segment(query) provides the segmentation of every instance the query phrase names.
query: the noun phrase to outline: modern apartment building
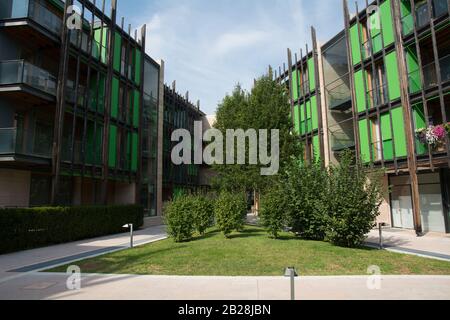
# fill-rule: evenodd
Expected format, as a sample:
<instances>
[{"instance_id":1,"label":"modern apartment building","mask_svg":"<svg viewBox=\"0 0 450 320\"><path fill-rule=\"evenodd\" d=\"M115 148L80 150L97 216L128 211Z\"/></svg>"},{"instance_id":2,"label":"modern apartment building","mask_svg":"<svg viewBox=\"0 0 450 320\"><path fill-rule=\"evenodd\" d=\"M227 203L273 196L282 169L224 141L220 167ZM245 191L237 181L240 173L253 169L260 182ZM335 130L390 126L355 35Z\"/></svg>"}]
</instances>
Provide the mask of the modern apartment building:
<instances>
[{"instance_id":1,"label":"modern apartment building","mask_svg":"<svg viewBox=\"0 0 450 320\"><path fill-rule=\"evenodd\" d=\"M0 207L22 207L48 205L142 204L149 216L160 216L162 212L163 186L163 132L172 119L179 119L178 108L185 108L188 103L164 86L164 62L158 63L145 53L146 33L145 25L139 32L131 33L131 26L125 27L123 18L118 22L116 10L117 0L111 0L111 7L106 8L105 1L68 0L1 0L0 8ZM76 16L70 5L76 5L80 11ZM190 105L196 117L203 114ZM190 171L179 174L189 176ZM167 102L167 112L163 111Z\"/></svg>"},{"instance_id":2,"label":"modern apartment building","mask_svg":"<svg viewBox=\"0 0 450 320\"><path fill-rule=\"evenodd\" d=\"M175 196L185 192L196 192L206 187L200 179L200 171L203 167L202 165L190 164L175 165L171 159L172 149L178 142L171 142L172 133L178 129L184 129L190 132L192 138L194 135L194 121L202 122L206 116L200 109L200 102L198 101L196 105L189 101L189 92L182 96L176 92L176 83L174 82L171 87L164 85L164 111L163 156L163 201L169 201ZM192 147L192 160L194 151Z\"/></svg>"},{"instance_id":3,"label":"modern apartment building","mask_svg":"<svg viewBox=\"0 0 450 320\"><path fill-rule=\"evenodd\" d=\"M288 51L288 70L280 73L279 80L287 83L290 89L294 126L306 145L305 158L310 160L319 158L325 166L339 161L339 155L343 150L352 149L358 154L362 162L387 171L383 182L387 193L378 219L396 228L413 229L418 233L427 232L450 233L450 169L450 149L449 138L444 126L450 122L450 33L449 4L447 0L378 0L368 4L364 10L356 9L357 13L351 16L345 0L343 6L345 26L334 38L319 47L312 28L312 50L294 56ZM317 70L315 79L310 75L313 68Z\"/></svg>"}]
</instances>

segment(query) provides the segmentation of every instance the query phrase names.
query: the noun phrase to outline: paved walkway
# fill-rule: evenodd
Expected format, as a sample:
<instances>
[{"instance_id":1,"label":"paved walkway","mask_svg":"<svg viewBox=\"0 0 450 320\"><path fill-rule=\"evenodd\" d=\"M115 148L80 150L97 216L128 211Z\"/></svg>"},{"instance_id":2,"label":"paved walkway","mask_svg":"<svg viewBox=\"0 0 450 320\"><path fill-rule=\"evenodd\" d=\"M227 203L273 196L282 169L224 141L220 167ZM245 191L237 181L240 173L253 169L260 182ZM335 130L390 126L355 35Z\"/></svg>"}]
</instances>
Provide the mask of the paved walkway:
<instances>
[{"instance_id":1,"label":"paved walkway","mask_svg":"<svg viewBox=\"0 0 450 320\"><path fill-rule=\"evenodd\" d=\"M4 255L0 255L0 284L12 277L20 276L20 273L44 270L54 266L63 265L75 261L115 251L122 250L129 247L130 239L129 233L114 235L79 241L70 243L35 249L8 254ZM137 231L134 235L134 243L136 246L164 239L167 237L164 226L159 226Z\"/></svg>"},{"instance_id":2,"label":"paved walkway","mask_svg":"<svg viewBox=\"0 0 450 320\"><path fill-rule=\"evenodd\" d=\"M417 255L420 256L442 260L450 261L450 236L439 234L434 234L430 233L422 237L417 237L414 231L395 229L385 229L383 232L383 242L386 249L391 251ZM374 246L378 246L379 240L379 232L374 230L369 235L367 242Z\"/></svg>"},{"instance_id":3,"label":"paved walkway","mask_svg":"<svg viewBox=\"0 0 450 320\"><path fill-rule=\"evenodd\" d=\"M39 300L212 300L290 300L290 283L288 278L280 277L184 277L116 275L88 275L82 277L81 290L77 291L71 291L66 288L67 275L63 274L29 274L14 281L0 284L0 298L7 300L16 299ZM301 277L296 279L296 298L300 300L400 300L450 300L450 277L438 276L411 277L395 276L382 277L380 289L370 290L367 284L368 277Z\"/></svg>"}]
</instances>

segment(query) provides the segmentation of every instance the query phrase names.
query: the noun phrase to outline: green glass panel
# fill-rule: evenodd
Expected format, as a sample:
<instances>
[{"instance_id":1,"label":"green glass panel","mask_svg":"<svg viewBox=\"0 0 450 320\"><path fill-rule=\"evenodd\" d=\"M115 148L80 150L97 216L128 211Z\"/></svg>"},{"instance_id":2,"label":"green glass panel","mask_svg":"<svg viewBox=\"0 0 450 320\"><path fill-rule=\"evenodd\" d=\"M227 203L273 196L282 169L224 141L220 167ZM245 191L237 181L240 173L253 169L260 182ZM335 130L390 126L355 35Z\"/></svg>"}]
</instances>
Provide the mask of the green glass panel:
<instances>
[{"instance_id":1,"label":"green glass panel","mask_svg":"<svg viewBox=\"0 0 450 320\"><path fill-rule=\"evenodd\" d=\"M363 71L361 70L354 74L355 80L355 89L356 99L357 109L358 113L363 112L366 110L366 95L364 87L364 80Z\"/></svg>"},{"instance_id":2,"label":"green glass panel","mask_svg":"<svg viewBox=\"0 0 450 320\"><path fill-rule=\"evenodd\" d=\"M300 121L299 117L300 117L299 111L299 107L300 106L296 105L294 107L294 128L296 133L299 134L300 134Z\"/></svg>"},{"instance_id":3,"label":"green glass panel","mask_svg":"<svg viewBox=\"0 0 450 320\"><path fill-rule=\"evenodd\" d=\"M133 133L132 136L132 150L131 165L131 169L134 173L135 172L137 171L138 163L138 135L137 133Z\"/></svg>"},{"instance_id":4,"label":"green glass panel","mask_svg":"<svg viewBox=\"0 0 450 320\"><path fill-rule=\"evenodd\" d=\"M312 57L308 59L308 73L310 84L310 92L314 91L316 88L315 72L315 68L314 57Z\"/></svg>"},{"instance_id":5,"label":"green glass panel","mask_svg":"<svg viewBox=\"0 0 450 320\"><path fill-rule=\"evenodd\" d=\"M350 39L351 43L352 59L354 65L359 63L360 61L361 63L361 43L357 25L355 23L350 29Z\"/></svg>"},{"instance_id":6,"label":"green glass panel","mask_svg":"<svg viewBox=\"0 0 450 320\"><path fill-rule=\"evenodd\" d=\"M119 104L119 79L115 77L114 76L112 82L111 101L111 117L113 118L117 118L118 114Z\"/></svg>"},{"instance_id":7,"label":"green glass panel","mask_svg":"<svg viewBox=\"0 0 450 320\"><path fill-rule=\"evenodd\" d=\"M394 131L395 151L396 157L407 157L407 147L405 133L405 127L402 107L397 108L392 110L392 119L394 126Z\"/></svg>"},{"instance_id":8,"label":"green glass panel","mask_svg":"<svg viewBox=\"0 0 450 320\"><path fill-rule=\"evenodd\" d=\"M135 79L134 79L136 84L140 85L141 75L141 59L142 55L140 49L135 49Z\"/></svg>"},{"instance_id":9,"label":"green glass panel","mask_svg":"<svg viewBox=\"0 0 450 320\"><path fill-rule=\"evenodd\" d=\"M422 87L421 81L420 78L420 72L419 63L415 48L409 46L406 50L406 60L407 64L408 74L409 89L410 93L415 93L421 91Z\"/></svg>"},{"instance_id":10,"label":"green glass panel","mask_svg":"<svg viewBox=\"0 0 450 320\"><path fill-rule=\"evenodd\" d=\"M311 97L312 118L312 126L313 130L314 130L318 129L319 125L318 110L317 102L317 98L318 97L315 96Z\"/></svg>"},{"instance_id":11,"label":"green glass panel","mask_svg":"<svg viewBox=\"0 0 450 320\"><path fill-rule=\"evenodd\" d=\"M318 134L317 136L316 134L313 138L312 142L313 146L313 158L316 162L320 161L320 142Z\"/></svg>"},{"instance_id":12,"label":"green glass panel","mask_svg":"<svg viewBox=\"0 0 450 320\"><path fill-rule=\"evenodd\" d=\"M380 116L381 128L381 133L383 145L383 152L384 160L393 160L394 156L393 141L391 127L390 115L391 114L387 113Z\"/></svg>"},{"instance_id":13,"label":"green glass panel","mask_svg":"<svg viewBox=\"0 0 450 320\"><path fill-rule=\"evenodd\" d=\"M360 141L361 159L364 163L368 163L371 161L370 152L370 144L368 130L368 123L367 119L364 119L359 121L359 133Z\"/></svg>"},{"instance_id":14,"label":"green glass panel","mask_svg":"<svg viewBox=\"0 0 450 320\"><path fill-rule=\"evenodd\" d=\"M140 108L140 95L138 91L136 89L134 92L134 96L133 113L133 123L134 127L139 127L139 122L140 114L139 116Z\"/></svg>"},{"instance_id":15,"label":"green glass panel","mask_svg":"<svg viewBox=\"0 0 450 320\"><path fill-rule=\"evenodd\" d=\"M299 83L298 82L299 77L298 76L298 71L296 70L295 69L292 73L292 99L295 101L297 101L299 96L298 87Z\"/></svg>"},{"instance_id":16,"label":"green glass panel","mask_svg":"<svg viewBox=\"0 0 450 320\"><path fill-rule=\"evenodd\" d=\"M398 68L396 53L396 51L392 52L386 56L385 66L388 84L389 92L389 98L391 101L400 98L400 86Z\"/></svg>"},{"instance_id":17,"label":"green glass panel","mask_svg":"<svg viewBox=\"0 0 450 320\"><path fill-rule=\"evenodd\" d=\"M120 71L121 63L122 43L122 39L119 33L117 31L115 34L114 53L114 57L113 61L114 61L113 65L114 69L115 70L119 72Z\"/></svg>"},{"instance_id":18,"label":"green glass panel","mask_svg":"<svg viewBox=\"0 0 450 320\"><path fill-rule=\"evenodd\" d=\"M415 130L426 128L426 120L423 106L422 104L418 104L413 106L413 112L414 118ZM428 151L428 147L424 144L419 141L420 140L416 138L416 151L418 155L423 155L427 153Z\"/></svg>"},{"instance_id":19,"label":"green glass panel","mask_svg":"<svg viewBox=\"0 0 450 320\"><path fill-rule=\"evenodd\" d=\"M114 168L116 167L117 153L117 128L115 125L111 125L110 127L109 140L109 159L108 161L109 167Z\"/></svg>"},{"instance_id":20,"label":"green glass panel","mask_svg":"<svg viewBox=\"0 0 450 320\"><path fill-rule=\"evenodd\" d=\"M389 46L390 44L394 43L395 38L394 37L394 29L392 16L391 9L391 0L387 0L382 3L380 7L381 17L381 21L383 29L382 31L383 35L384 43L385 46Z\"/></svg>"}]
</instances>

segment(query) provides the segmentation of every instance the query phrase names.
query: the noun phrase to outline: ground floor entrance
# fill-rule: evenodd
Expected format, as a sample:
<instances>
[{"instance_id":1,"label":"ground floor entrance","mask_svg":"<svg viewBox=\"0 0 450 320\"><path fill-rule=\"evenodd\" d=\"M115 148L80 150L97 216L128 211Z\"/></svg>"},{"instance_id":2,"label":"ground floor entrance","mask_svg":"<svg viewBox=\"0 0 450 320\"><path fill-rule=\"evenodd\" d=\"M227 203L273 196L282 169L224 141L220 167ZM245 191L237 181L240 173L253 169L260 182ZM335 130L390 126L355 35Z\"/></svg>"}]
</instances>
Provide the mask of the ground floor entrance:
<instances>
[{"instance_id":1,"label":"ground floor entrance","mask_svg":"<svg viewBox=\"0 0 450 320\"><path fill-rule=\"evenodd\" d=\"M420 173L418 176L420 199L420 208L423 231L427 232L450 233L449 226L449 175L448 169L442 169L435 172ZM390 201L392 226L396 228L414 229L414 220L410 181L409 175L403 175L399 176L391 175L389 181L391 192Z\"/></svg>"}]
</instances>

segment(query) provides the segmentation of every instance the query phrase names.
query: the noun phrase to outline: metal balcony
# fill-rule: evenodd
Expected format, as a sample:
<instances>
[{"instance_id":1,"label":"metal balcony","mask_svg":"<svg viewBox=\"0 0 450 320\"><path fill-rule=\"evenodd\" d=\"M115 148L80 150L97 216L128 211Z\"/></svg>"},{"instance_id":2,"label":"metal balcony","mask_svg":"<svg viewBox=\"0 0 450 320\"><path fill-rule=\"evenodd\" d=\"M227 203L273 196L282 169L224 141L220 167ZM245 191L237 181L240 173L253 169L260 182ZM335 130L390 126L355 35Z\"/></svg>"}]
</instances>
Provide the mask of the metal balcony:
<instances>
[{"instance_id":1,"label":"metal balcony","mask_svg":"<svg viewBox=\"0 0 450 320\"><path fill-rule=\"evenodd\" d=\"M10 61L0 61L0 93L20 92L25 94L29 94L48 100L53 101L56 95L57 79L47 71L33 65L23 60L12 60Z\"/></svg>"},{"instance_id":2,"label":"metal balcony","mask_svg":"<svg viewBox=\"0 0 450 320\"><path fill-rule=\"evenodd\" d=\"M29 19L45 29L47 31L56 36L60 34L62 27L62 19L45 6L42 1L34 0L2 0L0 6L0 21L7 23L14 23L20 20Z\"/></svg>"},{"instance_id":3,"label":"metal balcony","mask_svg":"<svg viewBox=\"0 0 450 320\"><path fill-rule=\"evenodd\" d=\"M0 157L1 161L28 161L40 159L46 163L50 160L52 153L52 134L51 130L45 130L42 128L38 129L34 132L29 132L16 128L0 128Z\"/></svg>"}]
</instances>

